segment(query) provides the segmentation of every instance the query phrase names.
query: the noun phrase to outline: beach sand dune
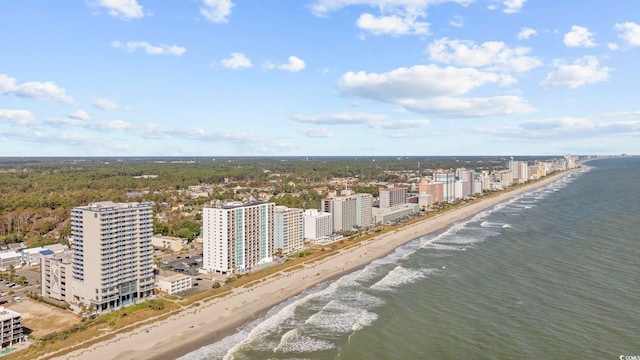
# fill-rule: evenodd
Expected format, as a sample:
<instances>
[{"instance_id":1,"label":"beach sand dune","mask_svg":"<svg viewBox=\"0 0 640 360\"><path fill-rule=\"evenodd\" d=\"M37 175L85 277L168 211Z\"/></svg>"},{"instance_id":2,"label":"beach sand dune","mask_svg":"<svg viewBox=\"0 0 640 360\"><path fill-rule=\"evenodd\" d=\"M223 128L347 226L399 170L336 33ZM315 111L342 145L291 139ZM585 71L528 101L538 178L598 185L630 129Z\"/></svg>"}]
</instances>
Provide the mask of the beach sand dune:
<instances>
[{"instance_id":1,"label":"beach sand dune","mask_svg":"<svg viewBox=\"0 0 640 360\"><path fill-rule=\"evenodd\" d=\"M367 265L372 261L385 256L398 247L416 238L445 228L454 223L470 217L483 210L537 187L544 186L568 172L547 177L540 181L486 198L472 204L455 209L363 242L358 246L348 248L324 259L308 264L304 268L270 277L269 280L250 288L235 288L229 295L203 303L200 307L189 309L160 322L141 327L133 331L120 334L114 338L62 356L55 359L105 360L110 359L174 359L198 348L212 343L236 332L238 327L262 316L274 306L318 284Z\"/></svg>"}]
</instances>

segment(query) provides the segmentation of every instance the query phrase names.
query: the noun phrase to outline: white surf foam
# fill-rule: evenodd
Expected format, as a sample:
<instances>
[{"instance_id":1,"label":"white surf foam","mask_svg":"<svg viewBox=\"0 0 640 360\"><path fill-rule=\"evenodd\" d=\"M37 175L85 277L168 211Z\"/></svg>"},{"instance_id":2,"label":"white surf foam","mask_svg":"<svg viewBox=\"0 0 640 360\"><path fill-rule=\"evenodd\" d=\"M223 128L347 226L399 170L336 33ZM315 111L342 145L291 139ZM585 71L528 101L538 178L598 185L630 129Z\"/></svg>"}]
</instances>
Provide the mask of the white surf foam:
<instances>
[{"instance_id":1,"label":"white surf foam","mask_svg":"<svg viewBox=\"0 0 640 360\"><path fill-rule=\"evenodd\" d=\"M402 285L412 283L419 279L426 277L426 275L437 272L439 269L418 269L420 270L407 269L401 266L397 266L383 278L371 286L370 289L381 291L390 291Z\"/></svg>"},{"instance_id":2,"label":"white surf foam","mask_svg":"<svg viewBox=\"0 0 640 360\"><path fill-rule=\"evenodd\" d=\"M341 334L348 333L365 326L370 326L378 317L376 314L367 310L348 305L341 301L332 300L319 312L306 319L305 324L311 328L332 334Z\"/></svg>"},{"instance_id":3,"label":"white surf foam","mask_svg":"<svg viewBox=\"0 0 640 360\"><path fill-rule=\"evenodd\" d=\"M325 340L316 339L302 334L296 329L292 329L283 335L278 346L272 351L284 353L297 352L312 352L333 349L335 345Z\"/></svg>"}]
</instances>

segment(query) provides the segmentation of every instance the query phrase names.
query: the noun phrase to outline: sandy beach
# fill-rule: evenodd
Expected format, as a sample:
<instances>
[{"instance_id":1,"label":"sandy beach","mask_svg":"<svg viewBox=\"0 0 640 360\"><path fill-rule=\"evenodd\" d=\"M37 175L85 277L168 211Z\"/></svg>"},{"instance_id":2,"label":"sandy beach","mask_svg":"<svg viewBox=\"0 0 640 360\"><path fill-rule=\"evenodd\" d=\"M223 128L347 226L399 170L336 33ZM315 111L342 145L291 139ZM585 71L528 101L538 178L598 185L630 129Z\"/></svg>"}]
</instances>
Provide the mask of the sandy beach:
<instances>
[{"instance_id":1,"label":"sandy beach","mask_svg":"<svg viewBox=\"0 0 640 360\"><path fill-rule=\"evenodd\" d=\"M206 302L202 302L201 306L184 311L165 320L141 327L133 331L120 334L114 338L62 356L55 359L174 359L205 345L211 344L228 335L235 333L238 327L262 316L274 306L320 283L350 272L362 267L374 260L385 256L401 245L421 236L444 229L454 223L470 217L481 211L532 189L548 184L569 173L567 172L547 177L540 181L487 198L480 201L430 218L360 243L326 258L306 265L301 269L294 271L272 275L267 280L249 288L235 288L227 296Z\"/></svg>"}]
</instances>

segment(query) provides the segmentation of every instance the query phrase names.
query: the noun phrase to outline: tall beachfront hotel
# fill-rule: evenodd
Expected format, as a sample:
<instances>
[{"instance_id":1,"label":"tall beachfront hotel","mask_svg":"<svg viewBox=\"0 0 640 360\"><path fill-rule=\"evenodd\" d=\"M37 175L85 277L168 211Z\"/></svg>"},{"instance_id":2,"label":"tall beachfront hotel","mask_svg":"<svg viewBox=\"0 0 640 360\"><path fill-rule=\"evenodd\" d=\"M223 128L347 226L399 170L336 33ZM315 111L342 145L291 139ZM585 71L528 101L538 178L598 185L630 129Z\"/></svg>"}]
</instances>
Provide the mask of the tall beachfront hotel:
<instances>
[{"instance_id":1,"label":"tall beachfront hotel","mask_svg":"<svg viewBox=\"0 0 640 360\"><path fill-rule=\"evenodd\" d=\"M218 206L205 206L203 210L203 271L228 274L245 272L258 265L272 261L272 257L276 250L274 242L274 218L275 204L269 202L259 203L224 202Z\"/></svg>"},{"instance_id":2,"label":"tall beachfront hotel","mask_svg":"<svg viewBox=\"0 0 640 360\"><path fill-rule=\"evenodd\" d=\"M359 193L354 194L348 190L343 190L341 196L336 196L335 193L330 193L328 197L322 199L321 210L332 215L333 225L333 231L337 232L342 231L351 231L357 227L366 227L372 225L373 221L372 213L373 201L373 196L369 194Z\"/></svg>"},{"instance_id":3,"label":"tall beachfront hotel","mask_svg":"<svg viewBox=\"0 0 640 360\"><path fill-rule=\"evenodd\" d=\"M97 202L84 206L72 208L72 289L72 302L77 304L82 303L100 311L121 306L144 298L153 293L154 281L152 236L153 232L153 212L151 203L130 203Z\"/></svg>"}]
</instances>

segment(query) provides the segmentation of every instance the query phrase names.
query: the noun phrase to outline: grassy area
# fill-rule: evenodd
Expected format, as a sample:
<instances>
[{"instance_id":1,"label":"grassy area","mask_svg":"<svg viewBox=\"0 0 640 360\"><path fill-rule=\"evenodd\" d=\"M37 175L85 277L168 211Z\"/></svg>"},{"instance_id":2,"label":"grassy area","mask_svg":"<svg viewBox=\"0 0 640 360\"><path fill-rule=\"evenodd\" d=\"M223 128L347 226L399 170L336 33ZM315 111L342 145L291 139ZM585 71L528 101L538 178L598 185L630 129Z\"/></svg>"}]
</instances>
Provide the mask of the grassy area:
<instances>
[{"instance_id":1,"label":"grassy area","mask_svg":"<svg viewBox=\"0 0 640 360\"><path fill-rule=\"evenodd\" d=\"M124 331L129 331L168 317L180 308L179 305L163 300L164 309L160 310L151 309L148 303L144 302L100 316L91 320L85 319L79 324L46 335L36 340L34 344L24 350L8 354L7 359L29 360L40 357L46 359L65 354L77 349L86 347L98 342L107 340Z\"/></svg>"}]
</instances>

